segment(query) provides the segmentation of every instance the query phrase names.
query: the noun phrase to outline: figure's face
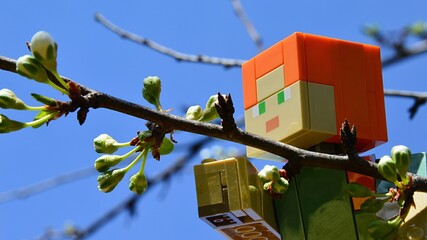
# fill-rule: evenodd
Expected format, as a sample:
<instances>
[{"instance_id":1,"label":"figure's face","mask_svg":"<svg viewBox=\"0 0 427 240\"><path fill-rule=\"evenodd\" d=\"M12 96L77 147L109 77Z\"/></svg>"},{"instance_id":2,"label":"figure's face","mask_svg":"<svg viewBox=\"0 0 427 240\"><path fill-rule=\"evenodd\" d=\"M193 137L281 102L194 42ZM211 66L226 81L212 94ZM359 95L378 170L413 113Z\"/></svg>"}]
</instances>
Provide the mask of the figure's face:
<instances>
[{"instance_id":1,"label":"figure's face","mask_svg":"<svg viewBox=\"0 0 427 240\"><path fill-rule=\"evenodd\" d=\"M262 136L303 148L308 148L321 142L340 143L339 132L342 122L347 119L350 123L356 125L358 132L358 143L356 147L358 151L366 151L387 140L381 72L381 64L378 48L362 44L300 33L295 33L245 63L242 67L246 130ZM248 156L259 158L264 152L248 147Z\"/></svg>"}]
</instances>

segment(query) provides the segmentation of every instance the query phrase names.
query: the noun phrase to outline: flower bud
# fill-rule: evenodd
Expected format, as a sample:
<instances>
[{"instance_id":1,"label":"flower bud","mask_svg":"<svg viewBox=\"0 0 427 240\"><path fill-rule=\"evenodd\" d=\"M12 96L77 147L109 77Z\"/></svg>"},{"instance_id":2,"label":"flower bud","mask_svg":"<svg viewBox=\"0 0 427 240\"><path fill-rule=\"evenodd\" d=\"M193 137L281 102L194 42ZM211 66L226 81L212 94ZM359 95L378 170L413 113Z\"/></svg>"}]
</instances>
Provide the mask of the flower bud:
<instances>
[{"instance_id":1,"label":"flower bud","mask_svg":"<svg viewBox=\"0 0 427 240\"><path fill-rule=\"evenodd\" d=\"M396 165L394 161L390 156L386 155L385 154L380 160L378 164L378 170L381 175L387 180L393 183L396 183L397 181L397 176Z\"/></svg>"},{"instance_id":2,"label":"flower bud","mask_svg":"<svg viewBox=\"0 0 427 240\"><path fill-rule=\"evenodd\" d=\"M391 152L392 158L395 162L396 164L396 168L398 173L402 179L404 183L404 184L408 184L408 180L409 180L406 176L406 174L409 168L411 159L411 152L409 148L403 145L397 145L392 148Z\"/></svg>"},{"instance_id":3,"label":"flower bud","mask_svg":"<svg viewBox=\"0 0 427 240\"><path fill-rule=\"evenodd\" d=\"M289 187L289 183L285 178L281 177L277 180L278 181L273 182L272 187L272 191L279 194L284 194L288 188Z\"/></svg>"},{"instance_id":4,"label":"flower bud","mask_svg":"<svg viewBox=\"0 0 427 240\"><path fill-rule=\"evenodd\" d=\"M56 64L57 50L57 45L56 43L50 34L44 31L40 31L36 33L32 36L30 48L33 54L36 59L51 72L56 72L57 62Z\"/></svg>"},{"instance_id":5,"label":"flower bud","mask_svg":"<svg viewBox=\"0 0 427 240\"><path fill-rule=\"evenodd\" d=\"M117 141L107 134L102 134L100 135L94 139L93 143L95 151L98 153L105 153L110 154L115 152L120 147L116 146L117 142Z\"/></svg>"},{"instance_id":6,"label":"flower bud","mask_svg":"<svg viewBox=\"0 0 427 240\"><path fill-rule=\"evenodd\" d=\"M14 94L14 92L8 89L1 89L0 92L0 108L7 109L13 109L22 110L27 108L26 104Z\"/></svg>"},{"instance_id":7,"label":"flower bud","mask_svg":"<svg viewBox=\"0 0 427 240\"><path fill-rule=\"evenodd\" d=\"M258 173L258 176L263 183L266 183L270 181L275 181L279 180L280 176L279 171L277 167L272 165L265 165L263 169Z\"/></svg>"},{"instance_id":8,"label":"flower bud","mask_svg":"<svg viewBox=\"0 0 427 240\"><path fill-rule=\"evenodd\" d=\"M42 65L37 59L32 56L28 55L26 55L17 59L16 64L16 69L17 73L21 75L30 79L36 80L38 82L44 83L48 83L48 77L46 72Z\"/></svg>"},{"instance_id":9,"label":"flower bud","mask_svg":"<svg viewBox=\"0 0 427 240\"><path fill-rule=\"evenodd\" d=\"M161 84L159 77L155 76L149 76L143 80L143 89L142 93L145 100L154 105L155 105L157 110L161 110L160 102Z\"/></svg>"},{"instance_id":10,"label":"flower bud","mask_svg":"<svg viewBox=\"0 0 427 240\"><path fill-rule=\"evenodd\" d=\"M374 195L374 193L372 193L370 189L363 185L359 183L355 182L350 182L352 183L347 184L347 193L352 197L359 198L370 197Z\"/></svg>"},{"instance_id":11,"label":"flower bud","mask_svg":"<svg viewBox=\"0 0 427 240\"><path fill-rule=\"evenodd\" d=\"M159 149L160 156L161 155L166 155L173 151L174 147L174 144L172 142L169 138L164 137L161 145Z\"/></svg>"},{"instance_id":12,"label":"flower bud","mask_svg":"<svg viewBox=\"0 0 427 240\"><path fill-rule=\"evenodd\" d=\"M123 160L123 157L118 155L104 155L95 160L94 167L98 172L104 172L108 170L110 168L116 165Z\"/></svg>"},{"instance_id":13,"label":"flower bud","mask_svg":"<svg viewBox=\"0 0 427 240\"><path fill-rule=\"evenodd\" d=\"M186 115L186 119L193 120L199 120L202 115L202 110L201 106L197 105L196 105L188 108Z\"/></svg>"},{"instance_id":14,"label":"flower bud","mask_svg":"<svg viewBox=\"0 0 427 240\"><path fill-rule=\"evenodd\" d=\"M204 122L208 122L213 120L219 117L215 105L216 104L218 103L218 95L212 95L208 100L206 104L205 108L202 113L202 116L197 120Z\"/></svg>"},{"instance_id":15,"label":"flower bud","mask_svg":"<svg viewBox=\"0 0 427 240\"><path fill-rule=\"evenodd\" d=\"M118 184L122 179L126 173L127 172L123 169L115 169L103 173L99 175L97 179L98 183L98 189L103 192L108 193L106 192L111 192Z\"/></svg>"},{"instance_id":16,"label":"flower bud","mask_svg":"<svg viewBox=\"0 0 427 240\"><path fill-rule=\"evenodd\" d=\"M143 173L137 172L139 173L134 174L130 179L129 189L134 192L138 194L141 194L145 192L148 186L148 182L145 175Z\"/></svg>"},{"instance_id":17,"label":"flower bud","mask_svg":"<svg viewBox=\"0 0 427 240\"><path fill-rule=\"evenodd\" d=\"M10 119L4 115L0 114L0 133L7 133L19 130L26 127L26 124L21 122L15 121Z\"/></svg>"}]
</instances>

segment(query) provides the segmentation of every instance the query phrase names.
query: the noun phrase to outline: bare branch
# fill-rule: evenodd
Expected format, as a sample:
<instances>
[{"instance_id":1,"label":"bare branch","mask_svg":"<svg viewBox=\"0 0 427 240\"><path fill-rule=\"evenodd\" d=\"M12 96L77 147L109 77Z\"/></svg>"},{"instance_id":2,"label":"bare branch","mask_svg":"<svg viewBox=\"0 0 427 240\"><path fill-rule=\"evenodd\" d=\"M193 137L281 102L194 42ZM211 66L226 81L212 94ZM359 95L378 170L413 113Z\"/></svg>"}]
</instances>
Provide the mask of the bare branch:
<instances>
[{"instance_id":1,"label":"bare branch","mask_svg":"<svg viewBox=\"0 0 427 240\"><path fill-rule=\"evenodd\" d=\"M104 16L99 13L95 15L95 19L104 26L108 29L125 39L127 39L139 44L146 46L158 52L174 58L179 61L183 61L200 63L204 63L216 65L220 65L226 67L240 67L246 60L233 59L221 58L203 55L192 55L179 52L175 50L162 45L149 39L142 37L130 32L124 30L115 25L104 17Z\"/></svg>"},{"instance_id":2,"label":"bare branch","mask_svg":"<svg viewBox=\"0 0 427 240\"><path fill-rule=\"evenodd\" d=\"M59 175L51 178L19 189L0 193L0 204L3 203L19 199L23 199L43 192L64 184L72 182L79 180L98 174L93 167L90 167Z\"/></svg>"},{"instance_id":3,"label":"bare branch","mask_svg":"<svg viewBox=\"0 0 427 240\"><path fill-rule=\"evenodd\" d=\"M258 33L254 26L247 16L241 4L240 0L231 0L234 12L244 25L246 30L248 33L250 37L258 49L259 52L263 51L264 47L263 46L263 42L261 37Z\"/></svg>"},{"instance_id":4,"label":"bare branch","mask_svg":"<svg viewBox=\"0 0 427 240\"><path fill-rule=\"evenodd\" d=\"M402 97L415 99L413 104L408 110L410 114L410 119L414 119L413 118L421 106L425 104L427 100L427 93L419 92L404 91L396 90L384 90L384 94L385 96Z\"/></svg>"},{"instance_id":5,"label":"bare branch","mask_svg":"<svg viewBox=\"0 0 427 240\"><path fill-rule=\"evenodd\" d=\"M382 61L382 65L383 67L387 67L402 60L407 59L410 57L413 57L427 52L427 39L425 39L406 47L407 46L402 46L401 45L402 49L396 50L396 54L393 56Z\"/></svg>"}]
</instances>

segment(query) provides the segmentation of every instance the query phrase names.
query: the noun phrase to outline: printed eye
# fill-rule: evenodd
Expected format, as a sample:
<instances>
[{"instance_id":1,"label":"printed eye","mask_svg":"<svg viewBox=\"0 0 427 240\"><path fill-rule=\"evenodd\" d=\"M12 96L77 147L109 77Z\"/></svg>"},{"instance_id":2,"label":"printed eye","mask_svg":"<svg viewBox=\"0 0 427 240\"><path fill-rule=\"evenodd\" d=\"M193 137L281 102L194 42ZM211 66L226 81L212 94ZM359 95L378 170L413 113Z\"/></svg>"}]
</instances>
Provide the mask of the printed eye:
<instances>
[{"instance_id":1,"label":"printed eye","mask_svg":"<svg viewBox=\"0 0 427 240\"><path fill-rule=\"evenodd\" d=\"M266 111L266 105L265 101L259 103L253 107L252 108L252 117L254 118L259 116L265 113Z\"/></svg>"}]
</instances>

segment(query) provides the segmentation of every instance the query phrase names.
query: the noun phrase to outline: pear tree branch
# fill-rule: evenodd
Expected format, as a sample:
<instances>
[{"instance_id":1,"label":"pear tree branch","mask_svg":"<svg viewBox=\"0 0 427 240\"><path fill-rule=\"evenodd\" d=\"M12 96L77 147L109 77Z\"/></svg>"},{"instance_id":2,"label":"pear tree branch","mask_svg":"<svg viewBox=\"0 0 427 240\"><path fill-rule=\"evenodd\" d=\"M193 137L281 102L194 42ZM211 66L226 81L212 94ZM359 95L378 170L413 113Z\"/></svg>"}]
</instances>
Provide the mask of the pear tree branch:
<instances>
[{"instance_id":1,"label":"pear tree branch","mask_svg":"<svg viewBox=\"0 0 427 240\"><path fill-rule=\"evenodd\" d=\"M179 130L207 136L238 143L260 149L282 157L292 162L298 162L300 166L319 167L350 171L373 177L379 179L384 179L378 172L376 164L364 160L360 158L356 159L351 159L347 156L339 156L309 151L301 149L279 142L264 138L255 134L244 131L236 126L233 132L227 131L220 125L189 120L167 113L154 110L95 90L80 86L83 96L84 106L95 109L102 108L108 109L151 122L155 123L165 132L169 132L175 130ZM417 191L427 192L427 178L413 175L414 186ZM0 57L0 69L16 72L10 65L15 64L15 60L2 57Z\"/></svg>"}]
</instances>

